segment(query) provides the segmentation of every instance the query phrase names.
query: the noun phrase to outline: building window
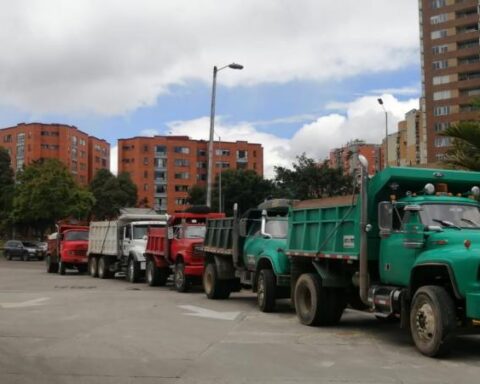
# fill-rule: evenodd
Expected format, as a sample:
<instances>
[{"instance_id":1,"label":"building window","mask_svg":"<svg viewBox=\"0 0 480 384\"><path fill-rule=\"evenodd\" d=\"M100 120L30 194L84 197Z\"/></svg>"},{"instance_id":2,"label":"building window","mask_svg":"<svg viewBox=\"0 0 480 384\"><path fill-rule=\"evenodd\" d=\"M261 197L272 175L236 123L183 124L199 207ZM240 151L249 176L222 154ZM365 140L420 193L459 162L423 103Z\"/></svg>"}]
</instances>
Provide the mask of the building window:
<instances>
[{"instance_id":1,"label":"building window","mask_svg":"<svg viewBox=\"0 0 480 384\"><path fill-rule=\"evenodd\" d=\"M442 23L448 21L448 14L438 14L440 15L431 16L430 19L430 23L433 25Z\"/></svg>"},{"instance_id":2,"label":"building window","mask_svg":"<svg viewBox=\"0 0 480 384\"><path fill-rule=\"evenodd\" d=\"M450 106L438 106L434 108L434 116L444 116L449 114L450 112Z\"/></svg>"},{"instance_id":3,"label":"building window","mask_svg":"<svg viewBox=\"0 0 480 384\"><path fill-rule=\"evenodd\" d=\"M432 40L441 38L446 37L448 32L446 29L443 29L441 30L432 31L431 34L431 38Z\"/></svg>"},{"instance_id":4,"label":"building window","mask_svg":"<svg viewBox=\"0 0 480 384\"><path fill-rule=\"evenodd\" d=\"M144 191L148 191L148 187L149 185L148 184L144 184L143 189Z\"/></svg>"},{"instance_id":5,"label":"building window","mask_svg":"<svg viewBox=\"0 0 480 384\"><path fill-rule=\"evenodd\" d=\"M124 150L125 150L125 151L134 149L134 145L125 145L121 148ZM99 150L99 146L97 145L95 145L95 149L98 151Z\"/></svg>"},{"instance_id":6,"label":"building window","mask_svg":"<svg viewBox=\"0 0 480 384\"><path fill-rule=\"evenodd\" d=\"M245 150L237 150L237 160L242 160L246 161L248 158L248 152Z\"/></svg>"},{"instance_id":7,"label":"building window","mask_svg":"<svg viewBox=\"0 0 480 384\"><path fill-rule=\"evenodd\" d=\"M175 192L188 192L189 186L187 185L175 185Z\"/></svg>"},{"instance_id":8,"label":"building window","mask_svg":"<svg viewBox=\"0 0 480 384\"><path fill-rule=\"evenodd\" d=\"M458 60L458 65L466 65L478 63L480 60L480 56L478 55L473 55L468 57L460 58Z\"/></svg>"},{"instance_id":9,"label":"building window","mask_svg":"<svg viewBox=\"0 0 480 384\"><path fill-rule=\"evenodd\" d=\"M175 146L174 148L174 152L177 153L189 154L190 153L190 149L189 147Z\"/></svg>"},{"instance_id":10,"label":"building window","mask_svg":"<svg viewBox=\"0 0 480 384\"><path fill-rule=\"evenodd\" d=\"M80 163L80 170L86 170L86 164L84 163Z\"/></svg>"},{"instance_id":11,"label":"building window","mask_svg":"<svg viewBox=\"0 0 480 384\"><path fill-rule=\"evenodd\" d=\"M464 89L460 90L460 95L461 97L470 96L479 96L480 94L480 88L472 88L470 89Z\"/></svg>"},{"instance_id":12,"label":"building window","mask_svg":"<svg viewBox=\"0 0 480 384\"><path fill-rule=\"evenodd\" d=\"M178 205L184 205L188 204L187 199L185 198L176 198L175 200L175 204Z\"/></svg>"},{"instance_id":13,"label":"building window","mask_svg":"<svg viewBox=\"0 0 480 384\"><path fill-rule=\"evenodd\" d=\"M156 145L155 147L155 151L156 155L160 155L161 156L166 155L167 151L167 147L164 145Z\"/></svg>"},{"instance_id":14,"label":"building window","mask_svg":"<svg viewBox=\"0 0 480 384\"><path fill-rule=\"evenodd\" d=\"M206 169L207 167L207 163L205 162L197 162L197 168L202 169Z\"/></svg>"},{"instance_id":15,"label":"building window","mask_svg":"<svg viewBox=\"0 0 480 384\"><path fill-rule=\"evenodd\" d=\"M443 147L447 147L451 145L451 138L447 137L443 137L439 136L441 137L436 137L434 143L435 147L439 148Z\"/></svg>"},{"instance_id":16,"label":"building window","mask_svg":"<svg viewBox=\"0 0 480 384\"><path fill-rule=\"evenodd\" d=\"M48 131L41 131L41 136L50 136L50 132Z\"/></svg>"},{"instance_id":17,"label":"building window","mask_svg":"<svg viewBox=\"0 0 480 384\"><path fill-rule=\"evenodd\" d=\"M148 152L149 150L149 146L148 145L144 145L143 148L143 152Z\"/></svg>"},{"instance_id":18,"label":"building window","mask_svg":"<svg viewBox=\"0 0 480 384\"><path fill-rule=\"evenodd\" d=\"M478 31L478 24L472 24L470 25L459 27L456 28L456 33L458 34L474 32Z\"/></svg>"},{"instance_id":19,"label":"building window","mask_svg":"<svg viewBox=\"0 0 480 384\"><path fill-rule=\"evenodd\" d=\"M437 45L432 47L432 52L434 55L441 54L448 52L448 45Z\"/></svg>"},{"instance_id":20,"label":"building window","mask_svg":"<svg viewBox=\"0 0 480 384\"><path fill-rule=\"evenodd\" d=\"M230 156L230 150L226 149L216 149L215 152L216 155L219 156Z\"/></svg>"},{"instance_id":21,"label":"building window","mask_svg":"<svg viewBox=\"0 0 480 384\"><path fill-rule=\"evenodd\" d=\"M216 162L216 168L230 168L230 164L229 162L225 162L219 161L221 162Z\"/></svg>"},{"instance_id":22,"label":"building window","mask_svg":"<svg viewBox=\"0 0 480 384\"><path fill-rule=\"evenodd\" d=\"M206 150L202 149L198 149L197 152L197 156L205 156L207 155Z\"/></svg>"},{"instance_id":23,"label":"building window","mask_svg":"<svg viewBox=\"0 0 480 384\"><path fill-rule=\"evenodd\" d=\"M257 151L255 149L253 152L253 156L255 159L257 155Z\"/></svg>"},{"instance_id":24,"label":"building window","mask_svg":"<svg viewBox=\"0 0 480 384\"><path fill-rule=\"evenodd\" d=\"M189 179L189 173L187 172L178 172L180 173L175 173L174 176L175 179Z\"/></svg>"},{"instance_id":25,"label":"building window","mask_svg":"<svg viewBox=\"0 0 480 384\"><path fill-rule=\"evenodd\" d=\"M446 84L450 82L450 76L448 75L444 75L446 76L437 76L433 77L433 85L437 85Z\"/></svg>"},{"instance_id":26,"label":"building window","mask_svg":"<svg viewBox=\"0 0 480 384\"><path fill-rule=\"evenodd\" d=\"M144 165L148 165L149 161L148 162L148 157L144 157L143 165L144 163Z\"/></svg>"},{"instance_id":27,"label":"building window","mask_svg":"<svg viewBox=\"0 0 480 384\"><path fill-rule=\"evenodd\" d=\"M431 8L433 9L437 9L445 6L445 0L432 0L431 3Z\"/></svg>"},{"instance_id":28,"label":"building window","mask_svg":"<svg viewBox=\"0 0 480 384\"><path fill-rule=\"evenodd\" d=\"M5 135L3 139L3 141L4 143L8 143L12 142L12 135L10 134L6 135Z\"/></svg>"},{"instance_id":29,"label":"building window","mask_svg":"<svg viewBox=\"0 0 480 384\"><path fill-rule=\"evenodd\" d=\"M71 169L74 173L75 172L78 170L78 166L77 161L73 160L71 164Z\"/></svg>"},{"instance_id":30,"label":"building window","mask_svg":"<svg viewBox=\"0 0 480 384\"><path fill-rule=\"evenodd\" d=\"M188 167L189 165L189 160L187 159L175 159L174 161L174 165L178 167Z\"/></svg>"},{"instance_id":31,"label":"building window","mask_svg":"<svg viewBox=\"0 0 480 384\"><path fill-rule=\"evenodd\" d=\"M106 168L107 166L107 161L106 159L102 159L101 162L103 168Z\"/></svg>"},{"instance_id":32,"label":"building window","mask_svg":"<svg viewBox=\"0 0 480 384\"><path fill-rule=\"evenodd\" d=\"M458 50L471 48L473 47L477 47L479 46L479 42L478 39L474 39L476 40L470 40L459 42L457 44L457 48Z\"/></svg>"},{"instance_id":33,"label":"building window","mask_svg":"<svg viewBox=\"0 0 480 384\"><path fill-rule=\"evenodd\" d=\"M86 146L86 141L84 139L80 139L79 142L81 146Z\"/></svg>"},{"instance_id":34,"label":"building window","mask_svg":"<svg viewBox=\"0 0 480 384\"><path fill-rule=\"evenodd\" d=\"M71 155L72 159L77 159L78 156L76 155L78 154L77 149L76 147L75 147L71 149Z\"/></svg>"},{"instance_id":35,"label":"building window","mask_svg":"<svg viewBox=\"0 0 480 384\"><path fill-rule=\"evenodd\" d=\"M438 133L443 131L449 127L450 125L450 123L446 122L436 122L434 125L434 131Z\"/></svg>"},{"instance_id":36,"label":"building window","mask_svg":"<svg viewBox=\"0 0 480 384\"><path fill-rule=\"evenodd\" d=\"M71 138L72 146L77 146L77 144L78 140L76 136L72 136Z\"/></svg>"},{"instance_id":37,"label":"building window","mask_svg":"<svg viewBox=\"0 0 480 384\"><path fill-rule=\"evenodd\" d=\"M433 100L437 101L438 100L443 100L448 99L452 97L452 93L450 90L446 90L444 91L438 91L433 93Z\"/></svg>"},{"instance_id":38,"label":"building window","mask_svg":"<svg viewBox=\"0 0 480 384\"><path fill-rule=\"evenodd\" d=\"M437 61L433 61L432 64L433 69L435 69L435 70L448 68L448 60L441 60Z\"/></svg>"},{"instance_id":39,"label":"building window","mask_svg":"<svg viewBox=\"0 0 480 384\"><path fill-rule=\"evenodd\" d=\"M158 180L165 181L166 179L166 172L162 171L155 171L155 179Z\"/></svg>"},{"instance_id":40,"label":"building window","mask_svg":"<svg viewBox=\"0 0 480 384\"><path fill-rule=\"evenodd\" d=\"M167 159L161 159L157 158L154 160L154 164L155 168L166 168L167 166Z\"/></svg>"},{"instance_id":41,"label":"building window","mask_svg":"<svg viewBox=\"0 0 480 384\"><path fill-rule=\"evenodd\" d=\"M57 136L58 137L59 136L59 132L55 131L51 131L50 134L52 136Z\"/></svg>"},{"instance_id":42,"label":"building window","mask_svg":"<svg viewBox=\"0 0 480 384\"><path fill-rule=\"evenodd\" d=\"M155 186L155 193L160 194L166 193L166 186L162 184L160 184Z\"/></svg>"},{"instance_id":43,"label":"building window","mask_svg":"<svg viewBox=\"0 0 480 384\"><path fill-rule=\"evenodd\" d=\"M207 179L207 175L205 174L197 174L197 180L202 181L206 181Z\"/></svg>"},{"instance_id":44,"label":"building window","mask_svg":"<svg viewBox=\"0 0 480 384\"><path fill-rule=\"evenodd\" d=\"M480 78L480 72L468 72L466 73L460 73L458 78L460 82L461 81L469 80L473 79Z\"/></svg>"},{"instance_id":45,"label":"building window","mask_svg":"<svg viewBox=\"0 0 480 384\"><path fill-rule=\"evenodd\" d=\"M148 172L146 169L144 172L144 178L148 178Z\"/></svg>"}]
</instances>

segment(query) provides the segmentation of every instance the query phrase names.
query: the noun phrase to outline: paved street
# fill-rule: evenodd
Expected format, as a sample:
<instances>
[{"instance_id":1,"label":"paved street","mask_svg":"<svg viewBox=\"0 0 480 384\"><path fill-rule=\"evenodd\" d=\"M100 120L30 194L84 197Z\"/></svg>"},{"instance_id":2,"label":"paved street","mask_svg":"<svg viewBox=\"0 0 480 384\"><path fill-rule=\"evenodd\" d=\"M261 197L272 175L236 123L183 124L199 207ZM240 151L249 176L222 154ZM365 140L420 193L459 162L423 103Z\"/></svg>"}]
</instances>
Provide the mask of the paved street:
<instances>
[{"instance_id":1,"label":"paved street","mask_svg":"<svg viewBox=\"0 0 480 384\"><path fill-rule=\"evenodd\" d=\"M414 349L408 335L394 325L382 324L367 315L352 311L345 312L340 326L326 329L301 326L286 301L277 314L263 314L257 310L254 295L245 293L236 295L228 301L208 301L200 290L187 294L179 294L168 288L149 288L145 284L131 285L121 279L101 280L74 274L63 276L45 274L42 262L7 261L0 258L0 383L50 383L116 383L380 383L478 383L480 372L480 337L464 337L459 339L454 352L448 359L436 360L423 357Z\"/></svg>"}]
</instances>

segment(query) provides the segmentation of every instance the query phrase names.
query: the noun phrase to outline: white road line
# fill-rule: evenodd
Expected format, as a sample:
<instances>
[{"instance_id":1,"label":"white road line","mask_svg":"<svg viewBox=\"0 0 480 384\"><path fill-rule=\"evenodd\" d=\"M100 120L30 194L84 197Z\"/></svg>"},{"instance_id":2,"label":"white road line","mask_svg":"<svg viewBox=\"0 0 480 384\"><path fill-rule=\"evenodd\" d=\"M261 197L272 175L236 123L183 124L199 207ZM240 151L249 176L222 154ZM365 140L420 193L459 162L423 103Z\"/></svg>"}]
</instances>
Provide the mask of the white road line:
<instances>
[{"instance_id":1,"label":"white road line","mask_svg":"<svg viewBox=\"0 0 480 384\"><path fill-rule=\"evenodd\" d=\"M20 308L28 307L37 306L45 304L46 300L47 301L51 299L47 297L42 297L44 298L39 298L17 303L0 303L0 307L5 309Z\"/></svg>"},{"instance_id":2,"label":"white road line","mask_svg":"<svg viewBox=\"0 0 480 384\"><path fill-rule=\"evenodd\" d=\"M188 316L193 316L207 318L223 320L228 320L233 321L239 316L241 312L220 312L196 306L190 305L181 305L178 307L189 311L193 313L184 313Z\"/></svg>"}]
</instances>

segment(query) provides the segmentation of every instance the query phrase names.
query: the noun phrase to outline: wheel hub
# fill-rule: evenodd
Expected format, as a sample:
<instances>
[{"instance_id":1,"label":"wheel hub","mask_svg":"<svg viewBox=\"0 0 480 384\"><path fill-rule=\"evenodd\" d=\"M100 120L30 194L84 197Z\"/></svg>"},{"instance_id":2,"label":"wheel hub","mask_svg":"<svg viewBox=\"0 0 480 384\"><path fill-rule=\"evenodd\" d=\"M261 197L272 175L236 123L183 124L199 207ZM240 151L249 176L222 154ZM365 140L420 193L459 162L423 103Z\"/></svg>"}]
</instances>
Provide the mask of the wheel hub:
<instances>
[{"instance_id":1,"label":"wheel hub","mask_svg":"<svg viewBox=\"0 0 480 384\"><path fill-rule=\"evenodd\" d=\"M433 309L430 304L424 303L418 310L416 316L416 326L418 335L425 341L430 341L433 337L435 333L435 317Z\"/></svg>"},{"instance_id":2,"label":"wheel hub","mask_svg":"<svg viewBox=\"0 0 480 384\"><path fill-rule=\"evenodd\" d=\"M257 292L258 296L258 300L260 304L263 304L265 295L265 292L264 281L262 277L259 277Z\"/></svg>"},{"instance_id":3,"label":"wheel hub","mask_svg":"<svg viewBox=\"0 0 480 384\"><path fill-rule=\"evenodd\" d=\"M183 272L180 267L177 267L175 273L175 277L176 285L179 287L183 285L184 279Z\"/></svg>"}]
</instances>

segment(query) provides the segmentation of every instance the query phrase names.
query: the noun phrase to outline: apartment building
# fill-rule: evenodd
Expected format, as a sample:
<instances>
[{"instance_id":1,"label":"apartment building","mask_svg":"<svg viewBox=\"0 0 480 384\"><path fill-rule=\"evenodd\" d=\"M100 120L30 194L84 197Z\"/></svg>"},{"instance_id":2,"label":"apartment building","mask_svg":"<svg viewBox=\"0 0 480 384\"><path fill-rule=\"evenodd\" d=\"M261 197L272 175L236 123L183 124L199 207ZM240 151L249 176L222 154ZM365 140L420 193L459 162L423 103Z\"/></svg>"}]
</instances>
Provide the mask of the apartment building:
<instances>
[{"instance_id":1,"label":"apartment building","mask_svg":"<svg viewBox=\"0 0 480 384\"><path fill-rule=\"evenodd\" d=\"M369 167L368 171L369 175L373 175L382 169L382 155L381 146L377 144L368 144L361 140L354 140L339 148L331 149L329 156L329 166L332 168L342 168L344 174L349 175L353 174L356 168L358 168L358 155L362 155L365 156L369 163Z\"/></svg>"},{"instance_id":2,"label":"apartment building","mask_svg":"<svg viewBox=\"0 0 480 384\"><path fill-rule=\"evenodd\" d=\"M118 172L128 172L138 189L138 199L159 211L171 213L182 210L188 207L187 200L189 189L196 184L206 186L208 165L208 141L191 139L187 136L156 136L152 137L136 137L118 140ZM224 170L231 169L250 169L263 176L263 147L259 144L254 144L243 141L232 142L216 141L214 145L213 161L214 165L214 177Z\"/></svg>"},{"instance_id":3,"label":"apartment building","mask_svg":"<svg viewBox=\"0 0 480 384\"><path fill-rule=\"evenodd\" d=\"M480 96L479 0L419 0L420 31L421 43L422 73L422 98L421 107L424 119L422 123L427 134L427 146L428 162L433 163L443 160L446 152L451 143L449 139L438 134L452 124L460 122L478 119L478 113L472 105L472 99Z\"/></svg>"},{"instance_id":4,"label":"apartment building","mask_svg":"<svg viewBox=\"0 0 480 384\"><path fill-rule=\"evenodd\" d=\"M84 185L90 182L98 169L103 168L110 169L110 145L104 140L90 136L73 126L60 124L22 123L12 127L0 129L0 146L5 147L8 151L11 157L12 169L16 172L34 161L42 159L55 158L65 164L72 173L77 182Z\"/></svg>"}]
</instances>

